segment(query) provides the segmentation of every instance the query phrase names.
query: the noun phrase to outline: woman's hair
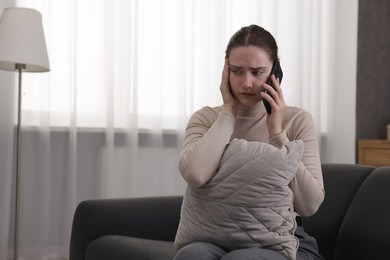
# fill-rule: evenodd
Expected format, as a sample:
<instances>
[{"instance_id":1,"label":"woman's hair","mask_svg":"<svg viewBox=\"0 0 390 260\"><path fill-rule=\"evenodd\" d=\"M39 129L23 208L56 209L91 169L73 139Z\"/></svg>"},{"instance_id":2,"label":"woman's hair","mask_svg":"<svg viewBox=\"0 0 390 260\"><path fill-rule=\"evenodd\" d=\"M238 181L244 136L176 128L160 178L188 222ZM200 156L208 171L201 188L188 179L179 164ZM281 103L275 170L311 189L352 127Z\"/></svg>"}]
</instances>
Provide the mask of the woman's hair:
<instances>
[{"instance_id":1,"label":"woman's hair","mask_svg":"<svg viewBox=\"0 0 390 260\"><path fill-rule=\"evenodd\" d=\"M230 39L228 43L227 48L225 52L225 57L228 58L232 49L236 47L247 46L251 45L259 47L264 49L269 55L272 62L278 60L278 49L277 44L273 36L268 31L261 27L257 25L248 25L250 26L243 27L234 34Z\"/></svg>"}]
</instances>

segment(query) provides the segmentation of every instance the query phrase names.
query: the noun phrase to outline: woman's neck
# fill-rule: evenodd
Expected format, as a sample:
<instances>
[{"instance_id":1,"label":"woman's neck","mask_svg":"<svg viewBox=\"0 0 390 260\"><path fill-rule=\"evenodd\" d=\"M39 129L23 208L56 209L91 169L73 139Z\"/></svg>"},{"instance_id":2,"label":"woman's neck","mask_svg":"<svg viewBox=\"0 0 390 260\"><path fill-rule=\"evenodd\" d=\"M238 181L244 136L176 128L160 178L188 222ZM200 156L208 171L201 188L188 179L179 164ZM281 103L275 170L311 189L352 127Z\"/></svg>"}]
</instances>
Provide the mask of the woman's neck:
<instances>
[{"instance_id":1,"label":"woman's neck","mask_svg":"<svg viewBox=\"0 0 390 260\"><path fill-rule=\"evenodd\" d=\"M237 115L239 116L250 117L265 113L266 111L264 107L262 102L260 102L253 106L240 106L239 110Z\"/></svg>"}]
</instances>

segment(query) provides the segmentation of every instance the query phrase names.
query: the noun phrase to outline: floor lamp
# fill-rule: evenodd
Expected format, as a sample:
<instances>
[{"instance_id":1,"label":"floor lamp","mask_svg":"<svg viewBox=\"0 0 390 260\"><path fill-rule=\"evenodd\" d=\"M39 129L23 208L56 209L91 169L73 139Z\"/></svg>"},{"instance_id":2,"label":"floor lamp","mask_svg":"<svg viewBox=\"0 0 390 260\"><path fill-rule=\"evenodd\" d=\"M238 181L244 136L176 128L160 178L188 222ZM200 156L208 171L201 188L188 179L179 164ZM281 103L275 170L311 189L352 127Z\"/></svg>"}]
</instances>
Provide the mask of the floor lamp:
<instances>
[{"instance_id":1,"label":"floor lamp","mask_svg":"<svg viewBox=\"0 0 390 260\"><path fill-rule=\"evenodd\" d=\"M3 13L0 19L0 69L12 71L18 70L18 96L17 119L16 142L15 188L15 195L14 250L14 260L18 260L19 240L19 224L20 190L21 144L21 132L22 78L22 72L46 72L50 70L42 22L42 17L40 13L34 9L24 8L13 7L4 9Z\"/></svg>"}]
</instances>

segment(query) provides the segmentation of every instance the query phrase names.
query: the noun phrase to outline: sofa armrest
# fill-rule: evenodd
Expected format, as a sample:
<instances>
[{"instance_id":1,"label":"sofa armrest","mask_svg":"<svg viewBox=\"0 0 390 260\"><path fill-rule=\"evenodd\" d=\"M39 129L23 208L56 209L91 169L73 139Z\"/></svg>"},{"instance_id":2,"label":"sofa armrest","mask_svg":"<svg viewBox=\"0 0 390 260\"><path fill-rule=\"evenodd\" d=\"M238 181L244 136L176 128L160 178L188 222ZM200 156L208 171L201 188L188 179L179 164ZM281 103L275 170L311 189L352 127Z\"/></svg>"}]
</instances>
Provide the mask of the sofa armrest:
<instances>
[{"instance_id":1,"label":"sofa armrest","mask_svg":"<svg viewBox=\"0 0 390 260\"><path fill-rule=\"evenodd\" d=\"M361 186L356 195L342 223L337 240L336 253L334 259L340 260L345 259L364 260L368 259L373 260L377 260L390 259L390 239L390 188L390 167L380 167L375 169L367 178Z\"/></svg>"},{"instance_id":2,"label":"sofa armrest","mask_svg":"<svg viewBox=\"0 0 390 260\"><path fill-rule=\"evenodd\" d=\"M117 199L108 199L84 201L79 204L75 212L72 228L70 244L70 260L84 260L87 247L90 243L101 236L110 235L116 235L168 241L174 241L180 217L180 213L182 201L182 196L172 196L170 197L155 197L139 198Z\"/></svg>"},{"instance_id":3,"label":"sofa armrest","mask_svg":"<svg viewBox=\"0 0 390 260\"><path fill-rule=\"evenodd\" d=\"M332 164L322 164L322 169L324 180L325 192L325 199L316 214L306 218L302 218L302 226L304 227L305 231L316 238L319 248L320 254L326 259L333 259L336 242L340 227L343 221L344 217L350 206L357 192L365 180L376 168L361 165L343 164Z\"/></svg>"}]
</instances>

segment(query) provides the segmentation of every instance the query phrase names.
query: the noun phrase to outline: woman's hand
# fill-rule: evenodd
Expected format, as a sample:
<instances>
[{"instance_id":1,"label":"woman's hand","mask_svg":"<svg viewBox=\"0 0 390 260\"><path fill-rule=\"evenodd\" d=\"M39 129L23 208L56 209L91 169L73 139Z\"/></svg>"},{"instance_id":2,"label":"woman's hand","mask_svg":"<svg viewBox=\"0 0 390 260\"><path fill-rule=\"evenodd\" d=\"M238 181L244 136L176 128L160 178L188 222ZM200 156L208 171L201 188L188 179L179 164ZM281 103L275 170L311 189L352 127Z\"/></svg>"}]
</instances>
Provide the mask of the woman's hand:
<instances>
[{"instance_id":1,"label":"woman's hand","mask_svg":"<svg viewBox=\"0 0 390 260\"><path fill-rule=\"evenodd\" d=\"M282 124L284 115L284 110L286 106L282 90L279 83L279 79L276 79L274 75L271 75L271 78L274 88L264 82L264 88L268 93L261 92L262 98L268 101L272 108L272 113L267 115L267 119L266 120L267 126L269 133L270 138L271 138L281 133L283 130Z\"/></svg>"},{"instance_id":2,"label":"woman's hand","mask_svg":"<svg viewBox=\"0 0 390 260\"><path fill-rule=\"evenodd\" d=\"M229 67L228 59L225 59L224 67L223 69L221 82L220 86L220 90L222 95L224 106L223 110L232 114L235 116L237 115L239 104L238 100L234 97L231 91L229 81L230 68Z\"/></svg>"}]
</instances>

